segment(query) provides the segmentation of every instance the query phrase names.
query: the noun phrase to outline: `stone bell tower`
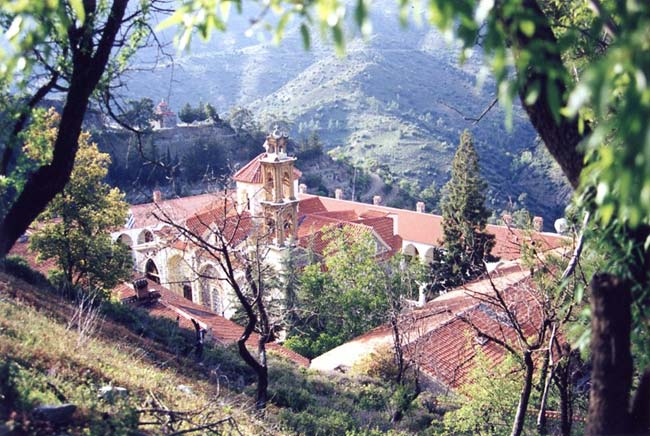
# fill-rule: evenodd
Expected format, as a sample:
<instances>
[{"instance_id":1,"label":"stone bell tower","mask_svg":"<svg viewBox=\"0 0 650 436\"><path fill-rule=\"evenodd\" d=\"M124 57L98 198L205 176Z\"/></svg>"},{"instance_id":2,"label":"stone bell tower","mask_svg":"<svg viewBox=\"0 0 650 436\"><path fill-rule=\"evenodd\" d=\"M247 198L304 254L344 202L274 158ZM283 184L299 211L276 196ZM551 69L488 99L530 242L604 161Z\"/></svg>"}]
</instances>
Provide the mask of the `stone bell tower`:
<instances>
[{"instance_id":1,"label":"stone bell tower","mask_svg":"<svg viewBox=\"0 0 650 436\"><path fill-rule=\"evenodd\" d=\"M272 241L273 245L280 247L284 247L291 244L296 238L297 207L298 201L295 196L294 187L294 165L296 158L287 155L287 134L280 132L279 128L275 126L273 132L268 135L264 144L266 153L260 160L264 192L262 201L260 203L263 209L264 223L264 229Z\"/></svg>"}]
</instances>

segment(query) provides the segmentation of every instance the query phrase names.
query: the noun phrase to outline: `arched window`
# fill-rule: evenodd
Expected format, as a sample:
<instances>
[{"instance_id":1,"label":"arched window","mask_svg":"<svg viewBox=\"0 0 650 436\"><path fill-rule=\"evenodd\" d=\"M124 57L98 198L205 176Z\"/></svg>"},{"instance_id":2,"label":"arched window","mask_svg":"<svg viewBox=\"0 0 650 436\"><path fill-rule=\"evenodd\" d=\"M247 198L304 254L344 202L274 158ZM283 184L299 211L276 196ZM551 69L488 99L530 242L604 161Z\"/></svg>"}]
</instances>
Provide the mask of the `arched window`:
<instances>
[{"instance_id":1,"label":"arched window","mask_svg":"<svg viewBox=\"0 0 650 436\"><path fill-rule=\"evenodd\" d=\"M138 236L138 244L140 244L149 243L154 241L154 237L153 233L149 230L148 229L144 229Z\"/></svg>"},{"instance_id":2,"label":"arched window","mask_svg":"<svg viewBox=\"0 0 650 436\"><path fill-rule=\"evenodd\" d=\"M211 294L211 289L212 285L217 279L217 272L215 268L211 265L207 265L201 269L199 277L199 296L200 300L199 303L206 307L210 309L212 308L212 303L213 297Z\"/></svg>"},{"instance_id":3,"label":"arched window","mask_svg":"<svg viewBox=\"0 0 650 436\"><path fill-rule=\"evenodd\" d=\"M148 259L146 263L145 270L145 274L147 278L159 284L160 284L160 278L159 274L158 269L155 263L152 259Z\"/></svg>"},{"instance_id":4,"label":"arched window","mask_svg":"<svg viewBox=\"0 0 650 436\"><path fill-rule=\"evenodd\" d=\"M287 214L284 219L283 227L284 229L284 233L286 237L291 238L293 237L294 226L293 225L293 217L291 214Z\"/></svg>"},{"instance_id":5,"label":"arched window","mask_svg":"<svg viewBox=\"0 0 650 436\"><path fill-rule=\"evenodd\" d=\"M411 244L407 244L403 249L403 253L405 257L411 260L417 259L419 255L419 251L418 250L415 246Z\"/></svg>"},{"instance_id":6,"label":"arched window","mask_svg":"<svg viewBox=\"0 0 650 436\"><path fill-rule=\"evenodd\" d=\"M292 196L292 183L291 178L288 171L285 171L283 175L283 192L284 198L291 198Z\"/></svg>"},{"instance_id":7,"label":"arched window","mask_svg":"<svg viewBox=\"0 0 650 436\"><path fill-rule=\"evenodd\" d=\"M188 284L184 284L182 288L184 298L188 299L188 300L192 301L192 290L191 285Z\"/></svg>"},{"instance_id":8,"label":"arched window","mask_svg":"<svg viewBox=\"0 0 650 436\"><path fill-rule=\"evenodd\" d=\"M182 256L175 254L168 259L167 266L167 284L169 288L178 294L184 295L184 286L188 281L187 266Z\"/></svg>"},{"instance_id":9,"label":"arched window","mask_svg":"<svg viewBox=\"0 0 650 436\"><path fill-rule=\"evenodd\" d=\"M117 238L117 242L122 244L128 247L132 247L133 245L133 241L131 237L127 234L122 234Z\"/></svg>"}]
</instances>

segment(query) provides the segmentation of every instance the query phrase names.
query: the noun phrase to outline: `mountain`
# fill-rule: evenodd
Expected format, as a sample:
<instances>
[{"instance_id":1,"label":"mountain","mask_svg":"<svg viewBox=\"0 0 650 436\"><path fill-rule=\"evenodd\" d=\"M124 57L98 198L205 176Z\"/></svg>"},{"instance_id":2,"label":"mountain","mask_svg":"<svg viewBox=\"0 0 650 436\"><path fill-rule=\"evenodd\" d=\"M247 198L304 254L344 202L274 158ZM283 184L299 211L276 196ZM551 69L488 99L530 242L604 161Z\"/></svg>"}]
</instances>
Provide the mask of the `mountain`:
<instances>
[{"instance_id":1,"label":"mountain","mask_svg":"<svg viewBox=\"0 0 650 436\"><path fill-rule=\"evenodd\" d=\"M460 133L467 128L473 133L483 173L489 183L489 207L499 210L509 207L527 207L533 214L545 216L547 224L562 215L570 190L538 140L534 130L519 106L514 107L512 131L505 129L505 113L496 105L478 122L474 122L494 101L495 83L483 70L481 52L471 53L463 65L459 64L460 51L438 32L428 27L399 28L393 6L383 0L373 4L373 34L370 38L352 37L348 41L346 57L339 57L315 35L312 50L304 51L296 22L288 27L285 38L280 47L247 35L249 11L231 22L229 31L206 43L195 42L190 53L174 56L174 62L162 62L152 71L133 72L128 79L130 92L137 97L166 98L177 111L184 103L211 102L222 112L239 106L249 108L264 129L279 121L290 130L293 137L304 137L316 130L327 150L355 165L377 173L388 183L398 183L415 197L434 182L438 189L449 179L449 167ZM154 53L150 51L140 54L140 67L151 66ZM480 76L485 76L482 87L476 87Z\"/></svg>"}]
</instances>

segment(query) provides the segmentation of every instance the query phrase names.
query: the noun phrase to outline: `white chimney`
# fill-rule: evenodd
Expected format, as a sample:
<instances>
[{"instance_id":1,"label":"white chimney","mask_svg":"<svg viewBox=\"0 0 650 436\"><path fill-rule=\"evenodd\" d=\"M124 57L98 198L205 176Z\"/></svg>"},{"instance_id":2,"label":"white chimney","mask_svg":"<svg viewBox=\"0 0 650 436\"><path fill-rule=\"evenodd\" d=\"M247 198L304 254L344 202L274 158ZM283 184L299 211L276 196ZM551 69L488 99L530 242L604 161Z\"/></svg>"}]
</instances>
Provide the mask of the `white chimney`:
<instances>
[{"instance_id":1,"label":"white chimney","mask_svg":"<svg viewBox=\"0 0 650 436\"><path fill-rule=\"evenodd\" d=\"M535 216L533 219L533 227L535 231L540 232L543 230L543 218L540 216Z\"/></svg>"},{"instance_id":2,"label":"white chimney","mask_svg":"<svg viewBox=\"0 0 650 436\"><path fill-rule=\"evenodd\" d=\"M419 285L419 289L418 302L417 307L424 307L426 303L426 284L424 283L420 283Z\"/></svg>"},{"instance_id":3,"label":"white chimney","mask_svg":"<svg viewBox=\"0 0 650 436\"><path fill-rule=\"evenodd\" d=\"M154 190L153 193L153 200L156 204L157 203L161 202L162 198L162 194L160 190Z\"/></svg>"},{"instance_id":4,"label":"white chimney","mask_svg":"<svg viewBox=\"0 0 650 436\"><path fill-rule=\"evenodd\" d=\"M303 183L301 183L300 185L299 183L298 192L301 194L306 194L307 192L307 185Z\"/></svg>"},{"instance_id":5,"label":"white chimney","mask_svg":"<svg viewBox=\"0 0 650 436\"><path fill-rule=\"evenodd\" d=\"M380 204L381 206L382 198L382 197L378 195L374 195L376 196L373 196L373 205L379 206Z\"/></svg>"},{"instance_id":6,"label":"white chimney","mask_svg":"<svg viewBox=\"0 0 650 436\"><path fill-rule=\"evenodd\" d=\"M343 200L343 190L339 188L338 188L336 189L335 190L335 199L339 200Z\"/></svg>"},{"instance_id":7,"label":"white chimney","mask_svg":"<svg viewBox=\"0 0 650 436\"><path fill-rule=\"evenodd\" d=\"M560 218L555 221L554 226L555 229L558 234L564 234L568 231L569 227L567 220L564 218Z\"/></svg>"},{"instance_id":8,"label":"white chimney","mask_svg":"<svg viewBox=\"0 0 650 436\"><path fill-rule=\"evenodd\" d=\"M425 213L425 203L421 201L420 201L416 203L416 211L420 213Z\"/></svg>"}]
</instances>

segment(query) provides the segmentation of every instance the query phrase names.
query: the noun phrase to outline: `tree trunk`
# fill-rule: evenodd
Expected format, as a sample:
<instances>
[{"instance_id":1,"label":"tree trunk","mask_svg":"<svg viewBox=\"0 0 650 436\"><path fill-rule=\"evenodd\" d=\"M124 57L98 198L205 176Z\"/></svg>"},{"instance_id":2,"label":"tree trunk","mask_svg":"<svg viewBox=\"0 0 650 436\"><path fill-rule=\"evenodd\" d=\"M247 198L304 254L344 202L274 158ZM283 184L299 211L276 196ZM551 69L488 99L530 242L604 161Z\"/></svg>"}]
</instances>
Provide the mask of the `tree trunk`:
<instances>
[{"instance_id":1,"label":"tree trunk","mask_svg":"<svg viewBox=\"0 0 650 436\"><path fill-rule=\"evenodd\" d=\"M397 367L396 381L397 385L402 383L405 369L403 352L400 334L397 314L391 308L391 319L390 321L392 329L395 355L395 359Z\"/></svg>"},{"instance_id":2,"label":"tree trunk","mask_svg":"<svg viewBox=\"0 0 650 436\"><path fill-rule=\"evenodd\" d=\"M261 410L265 409L268 399L268 370L267 366L261 366L257 372L257 379L256 402L256 409Z\"/></svg>"},{"instance_id":3,"label":"tree trunk","mask_svg":"<svg viewBox=\"0 0 650 436\"><path fill-rule=\"evenodd\" d=\"M512 36L513 52L516 57L524 50L535 50L537 55L542 55L547 65L543 72L531 66L526 69L518 69L517 74L524 85L518 90L522 104L527 113L532 124L543 140L546 147L559 165L573 188L578 188L580 180L580 174L584 165L584 156L578 145L591 132L587 125L581 133L577 121L568 119L562 115L557 121L554 115L562 107L566 105L568 95L565 83L562 79L562 74L568 75L561 58L557 40L547 18L536 0L523 0L521 7L534 17L535 29L533 35L529 36L522 32L518 25L516 34ZM539 86L539 96L533 104L527 104L526 100L532 86ZM551 101L551 95L557 95L558 107L554 108ZM549 76L548 71L553 66L557 73L554 77Z\"/></svg>"},{"instance_id":4,"label":"tree trunk","mask_svg":"<svg viewBox=\"0 0 650 436\"><path fill-rule=\"evenodd\" d=\"M592 289L591 306L592 317L591 328L592 375L588 418L588 422L585 434L590 436L603 435L618 435L628 433L630 416L628 412L629 398L633 372L633 363L630 351L631 305L631 297L628 284L616 277L606 274L598 274L593 277L591 284Z\"/></svg>"},{"instance_id":5,"label":"tree trunk","mask_svg":"<svg viewBox=\"0 0 650 436\"><path fill-rule=\"evenodd\" d=\"M527 410L533 383L533 379L534 365L532 357L532 353L529 349L524 352L525 377L524 384L521 392L516 414L512 429L511 436L520 436L523 430Z\"/></svg>"},{"instance_id":6,"label":"tree trunk","mask_svg":"<svg viewBox=\"0 0 650 436\"><path fill-rule=\"evenodd\" d=\"M0 258L4 258L16 241L56 195L61 192L68 181L73 167L83 120L91 95L98 83L108 63L117 33L120 28L128 2L128 0L114 0L109 17L104 25L101 37L94 55L88 51L92 45L93 30L92 21L89 17L82 28L71 30L69 34L82 34L82 41L77 44L71 43L73 54L73 71L66 100L61 117L57 135L54 145L52 162L41 167L29 177L23 190L0 223ZM87 16L90 17L94 11L87 11Z\"/></svg>"},{"instance_id":7,"label":"tree trunk","mask_svg":"<svg viewBox=\"0 0 650 436\"><path fill-rule=\"evenodd\" d=\"M646 370L641 377L633 403L630 420L632 424L632 432L636 434L643 435L650 434L650 370Z\"/></svg>"},{"instance_id":8,"label":"tree trunk","mask_svg":"<svg viewBox=\"0 0 650 436\"><path fill-rule=\"evenodd\" d=\"M559 361L556 366L553 378L559 393L560 423L561 436L570 436L571 432L573 416L572 399L572 385L571 368L574 351L571 350L569 345L565 343L562 347L562 353Z\"/></svg>"}]
</instances>

